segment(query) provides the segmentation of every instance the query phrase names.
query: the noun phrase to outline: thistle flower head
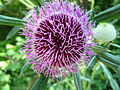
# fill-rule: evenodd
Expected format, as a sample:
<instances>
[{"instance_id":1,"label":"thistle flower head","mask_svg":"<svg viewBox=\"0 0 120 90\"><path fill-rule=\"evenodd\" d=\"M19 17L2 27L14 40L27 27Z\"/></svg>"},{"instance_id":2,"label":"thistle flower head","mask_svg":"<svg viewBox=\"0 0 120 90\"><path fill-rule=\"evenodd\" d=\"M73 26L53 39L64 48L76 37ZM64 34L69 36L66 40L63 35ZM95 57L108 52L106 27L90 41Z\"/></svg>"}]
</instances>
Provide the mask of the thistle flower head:
<instances>
[{"instance_id":1,"label":"thistle flower head","mask_svg":"<svg viewBox=\"0 0 120 90\"><path fill-rule=\"evenodd\" d=\"M27 55L26 59L28 60L33 59L33 61L29 63L34 65L33 69L39 73L43 73L47 76L54 78L55 77L59 77L69 75L69 72L76 73L78 70L75 68L79 65L85 64L87 61L88 63L89 57L94 54L90 51L91 47L95 45L92 41L92 36L93 34L91 28L94 25L90 22L88 22L89 18L88 13L80 8L79 6L71 4L70 2L64 1L54 1L56 2L47 3L43 6L42 7L38 7L37 10L31 11L30 10L31 16L27 18L24 19L28 22L24 24L26 28L22 28L23 32L22 35L25 35L26 39L27 39L25 43L24 48L23 50L26 51L26 55Z\"/></svg>"}]
</instances>

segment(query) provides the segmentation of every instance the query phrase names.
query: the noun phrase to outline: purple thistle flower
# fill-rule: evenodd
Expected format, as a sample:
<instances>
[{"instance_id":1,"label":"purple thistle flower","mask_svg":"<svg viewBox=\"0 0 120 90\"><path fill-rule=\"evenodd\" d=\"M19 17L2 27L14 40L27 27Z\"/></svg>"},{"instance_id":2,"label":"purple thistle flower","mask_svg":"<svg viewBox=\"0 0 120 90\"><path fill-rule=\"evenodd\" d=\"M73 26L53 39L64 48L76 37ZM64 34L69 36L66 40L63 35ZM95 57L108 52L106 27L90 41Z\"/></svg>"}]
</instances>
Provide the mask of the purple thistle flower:
<instances>
[{"instance_id":1,"label":"purple thistle flower","mask_svg":"<svg viewBox=\"0 0 120 90\"><path fill-rule=\"evenodd\" d=\"M90 51L91 47L95 45L92 41L92 37L93 33L91 29L92 25L93 26L92 22L88 22L89 18L89 17L88 13L80 8L79 6L71 4L70 2L64 1L54 1L56 2L47 3L43 6L40 8L39 6L36 11L35 9L32 13L31 11L29 12L33 14L28 18L24 19L28 22L24 24L26 28L22 28L23 32L22 35L25 35L26 39L27 39L25 43L23 51L26 51L26 59L29 60L33 59L33 61L29 63L34 65L33 69L39 73L43 73L44 74L48 77L48 76L53 78L58 77L69 75L69 72L75 73L79 70L76 69L77 66L82 66L80 65L84 64L89 61L89 57L94 54Z\"/></svg>"}]
</instances>

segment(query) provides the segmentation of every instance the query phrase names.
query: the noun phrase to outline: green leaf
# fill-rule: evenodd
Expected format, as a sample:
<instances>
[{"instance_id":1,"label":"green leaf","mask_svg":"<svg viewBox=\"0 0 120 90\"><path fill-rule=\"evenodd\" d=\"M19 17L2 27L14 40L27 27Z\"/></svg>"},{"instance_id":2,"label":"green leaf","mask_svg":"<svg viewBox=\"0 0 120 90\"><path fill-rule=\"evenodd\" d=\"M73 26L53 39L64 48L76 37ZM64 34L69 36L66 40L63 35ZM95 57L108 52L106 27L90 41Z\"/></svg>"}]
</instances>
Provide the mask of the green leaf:
<instances>
[{"instance_id":1,"label":"green leaf","mask_svg":"<svg viewBox=\"0 0 120 90\"><path fill-rule=\"evenodd\" d=\"M89 79L89 78L82 76L81 75L81 80L82 80L86 81L90 83L94 83L94 81Z\"/></svg>"},{"instance_id":2,"label":"green leaf","mask_svg":"<svg viewBox=\"0 0 120 90\"><path fill-rule=\"evenodd\" d=\"M107 52L111 51L106 48L101 46L94 46L92 49L94 50L92 51L97 50L98 50L102 52Z\"/></svg>"},{"instance_id":3,"label":"green leaf","mask_svg":"<svg viewBox=\"0 0 120 90\"><path fill-rule=\"evenodd\" d=\"M116 69L120 67L120 66L116 64L111 62L111 61L105 59L99 56L97 56L97 60L98 60L106 65L115 71L118 72L118 69Z\"/></svg>"},{"instance_id":4,"label":"green leaf","mask_svg":"<svg viewBox=\"0 0 120 90\"><path fill-rule=\"evenodd\" d=\"M6 41L7 40L11 38L19 31L22 26L17 26L15 27L10 31L6 37Z\"/></svg>"},{"instance_id":5,"label":"green leaf","mask_svg":"<svg viewBox=\"0 0 120 90\"><path fill-rule=\"evenodd\" d=\"M88 69L92 68L97 62L97 60L95 60L96 56L93 56L90 61L87 68Z\"/></svg>"},{"instance_id":6,"label":"green leaf","mask_svg":"<svg viewBox=\"0 0 120 90\"><path fill-rule=\"evenodd\" d=\"M105 21L118 18L120 15L120 4L119 4L115 6L113 6L113 7L103 11L98 14L94 17L94 20L99 21L97 22L104 21Z\"/></svg>"},{"instance_id":7,"label":"green leaf","mask_svg":"<svg viewBox=\"0 0 120 90\"><path fill-rule=\"evenodd\" d=\"M109 53L105 52L107 53L104 53L104 59L106 55L106 59L110 60L110 61L119 65L120 65L120 56L118 55L113 55Z\"/></svg>"},{"instance_id":8,"label":"green leaf","mask_svg":"<svg viewBox=\"0 0 120 90\"><path fill-rule=\"evenodd\" d=\"M10 3L11 5L11 2L7 2L9 3L6 3L2 5L0 5L0 9L2 9L9 5Z\"/></svg>"},{"instance_id":9,"label":"green leaf","mask_svg":"<svg viewBox=\"0 0 120 90\"><path fill-rule=\"evenodd\" d=\"M76 88L76 90L82 90L82 85L80 73L74 73L74 80Z\"/></svg>"},{"instance_id":10,"label":"green leaf","mask_svg":"<svg viewBox=\"0 0 120 90\"><path fill-rule=\"evenodd\" d=\"M20 77L22 75L29 66L29 64L25 64L20 71Z\"/></svg>"},{"instance_id":11,"label":"green leaf","mask_svg":"<svg viewBox=\"0 0 120 90\"><path fill-rule=\"evenodd\" d=\"M14 36L20 29L21 28L24 26L15 26L8 34L6 37L6 41L7 40ZM35 10L30 11L32 12L26 14L25 18L29 18L33 12ZM23 20L22 19L22 21L23 21Z\"/></svg>"},{"instance_id":12,"label":"green leaf","mask_svg":"<svg viewBox=\"0 0 120 90\"><path fill-rule=\"evenodd\" d=\"M43 6L44 5L44 1L42 0L32 0L35 4L39 6Z\"/></svg>"},{"instance_id":13,"label":"green leaf","mask_svg":"<svg viewBox=\"0 0 120 90\"><path fill-rule=\"evenodd\" d=\"M26 22L24 20L12 17L4 16L5 15L0 15L0 25L4 25L15 26L22 26L24 25L22 24Z\"/></svg>"},{"instance_id":14,"label":"green leaf","mask_svg":"<svg viewBox=\"0 0 120 90\"><path fill-rule=\"evenodd\" d=\"M28 8L30 9L34 8L35 5L30 1L28 0L18 0Z\"/></svg>"},{"instance_id":15,"label":"green leaf","mask_svg":"<svg viewBox=\"0 0 120 90\"><path fill-rule=\"evenodd\" d=\"M119 79L120 81L120 66L117 68L116 68Z\"/></svg>"},{"instance_id":16,"label":"green leaf","mask_svg":"<svg viewBox=\"0 0 120 90\"><path fill-rule=\"evenodd\" d=\"M27 3L33 7L35 7L35 4L30 0L25 0Z\"/></svg>"},{"instance_id":17,"label":"green leaf","mask_svg":"<svg viewBox=\"0 0 120 90\"><path fill-rule=\"evenodd\" d=\"M116 44L110 44L115 47L120 48L120 45Z\"/></svg>"},{"instance_id":18,"label":"green leaf","mask_svg":"<svg viewBox=\"0 0 120 90\"><path fill-rule=\"evenodd\" d=\"M24 65L20 71L20 76L23 74L30 65L29 62L33 61L32 60L28 60L28 62Z\"/></svg>"},{"instance_id":19,"label":"green leaf","mask_svg":"<svg viewBox=\"0 0 120 90\"><path fill-rule=\"evenodd\" d=\"M120 56L116 56L111 54L106 51L101 49L102 48L95 46L97 47L93 47L92 49L95 53L103 58L108 60L118 65L120 65Z\"/></svg>"},{"instance_id":20,"label":"green leaf","mask_svg":"<svg viewBox=\"0 0 120 90\"><path fill-rule=\"evenodd\" d=\"M116 80L114 79L113 78L111 73L106 66L102 63L100 63L100 64L103 69L104 73L108 79L113 90L120 90L120 88Z\"/></svg>"},{"instance_id":21,"label":"green leaf","mask_svg":"<svg viewBox=\"0 0 120 90\"><path fill-rule=\"evenodd\" d=\"M43 75L41 75L37 81L36 81L31 90L45 90L45 89L47 85L48 78L47 78Z\"/></svg>"}]
</instances>

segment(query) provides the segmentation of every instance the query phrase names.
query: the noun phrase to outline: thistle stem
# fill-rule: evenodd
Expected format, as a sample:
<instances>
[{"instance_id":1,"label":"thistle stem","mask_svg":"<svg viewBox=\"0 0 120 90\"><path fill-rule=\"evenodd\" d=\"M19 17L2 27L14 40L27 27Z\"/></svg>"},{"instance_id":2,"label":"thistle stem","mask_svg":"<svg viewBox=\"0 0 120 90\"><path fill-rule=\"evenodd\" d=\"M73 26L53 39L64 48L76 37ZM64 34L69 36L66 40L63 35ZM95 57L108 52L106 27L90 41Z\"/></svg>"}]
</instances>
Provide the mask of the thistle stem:
<instances>
[{"instance_id":1,"label":"thistle stem","mask_svg":"<svg viewBox=\"0 0 120 90\"><path fill-rule=\"evenodd\" d=\"M74 76L74 80L76 88L76 90L82 90L82 86L81 77L80 73L75 73Z\"/></svg>"}]
</instances>

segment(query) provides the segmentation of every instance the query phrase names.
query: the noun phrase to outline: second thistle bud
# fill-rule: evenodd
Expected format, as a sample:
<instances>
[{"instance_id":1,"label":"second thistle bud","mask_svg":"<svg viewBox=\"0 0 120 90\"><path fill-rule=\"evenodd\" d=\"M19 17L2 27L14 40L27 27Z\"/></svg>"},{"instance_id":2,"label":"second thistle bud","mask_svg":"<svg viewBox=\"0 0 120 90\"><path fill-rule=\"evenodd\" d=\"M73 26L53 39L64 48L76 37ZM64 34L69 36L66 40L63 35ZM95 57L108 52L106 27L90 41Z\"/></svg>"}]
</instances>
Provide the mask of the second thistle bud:
<instances>
[{"instance_id":1,"label":"second thistle bud","mask_svg":"<svg viewBox=\"0 0 120 90\"><path fill-rule=\"evenodd\" d=\"M111 41L115 39L116 37L116 30L114 26L112 24L108 23L101 23L98 25L97 26L94 30L94 38L100 42L103 43Z\"/></svg>"}]
</instances>

